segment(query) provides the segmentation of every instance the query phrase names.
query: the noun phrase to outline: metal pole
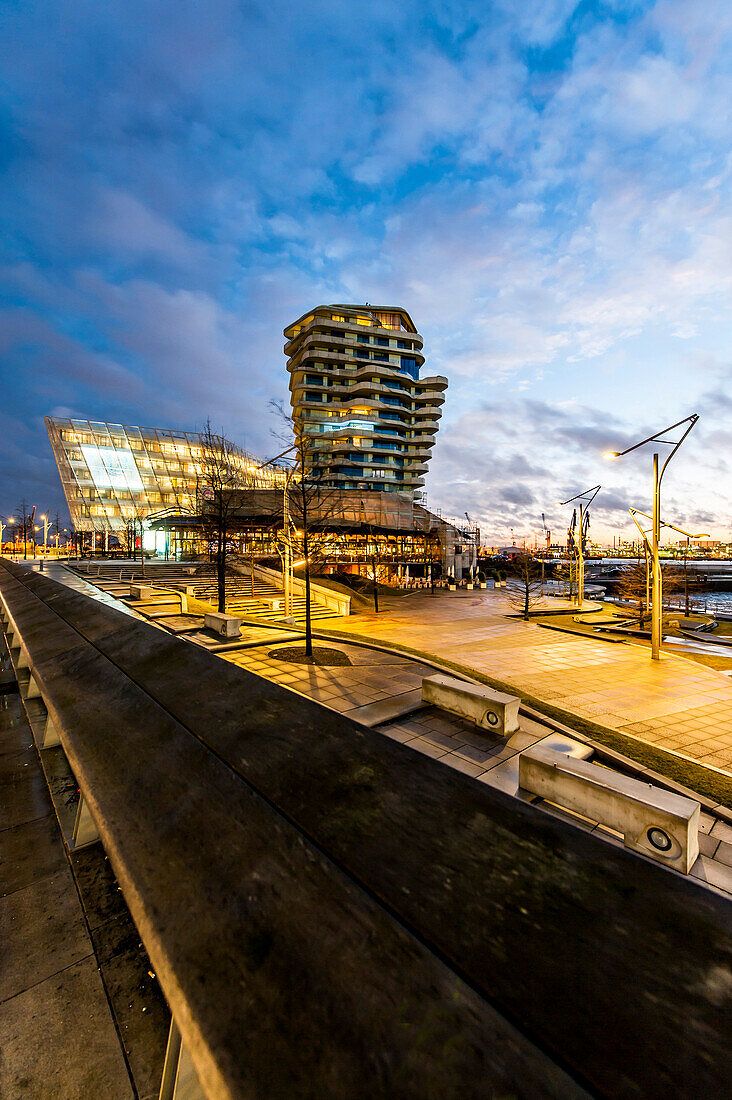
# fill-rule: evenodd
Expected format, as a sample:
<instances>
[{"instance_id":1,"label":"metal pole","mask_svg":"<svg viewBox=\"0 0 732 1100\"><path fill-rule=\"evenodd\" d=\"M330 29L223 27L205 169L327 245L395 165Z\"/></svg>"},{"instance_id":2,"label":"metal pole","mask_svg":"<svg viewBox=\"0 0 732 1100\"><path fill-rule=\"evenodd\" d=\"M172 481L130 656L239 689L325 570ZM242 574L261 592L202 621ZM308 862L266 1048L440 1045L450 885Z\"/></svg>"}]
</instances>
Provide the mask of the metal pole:
<instances>
[{"instance_id":1,"label":"metal pole","mask_svg":"<svg viewBox=\"0 0 732 1100\"><path fill-rule=\"evenodd\" d=\"M660 533L660 487L658 463L658 453L653 455L653 470L654 486L652 530L652 626L652 659L659 660L660 654L662 627L662 580L659 549Z\"/></svg>"},{"instance_id":2,"label":"metal pole","mask_svg":"<svg viewBox=\"0 0 732 1100\"><path fill-rule=\"evenodd\" d=\"M283 489L283 531L285 546L284 592L285 596L285 618L292 618L292 558L289 523L289 478L286 474Z\"/></svg>"},{"instance_id":3,"label":"metal pole","mask_svg":"<svg viewBox=\"0 0 732 1100\"><path fill-rule=\"evenodd\" d=\"M578 583L577 604L578 610L582 609L584 594L584 559L583 538L584 510L582 502L580 500L579 509L579 538L577 542L578 554Z\"/></svg>"}]
</instances>

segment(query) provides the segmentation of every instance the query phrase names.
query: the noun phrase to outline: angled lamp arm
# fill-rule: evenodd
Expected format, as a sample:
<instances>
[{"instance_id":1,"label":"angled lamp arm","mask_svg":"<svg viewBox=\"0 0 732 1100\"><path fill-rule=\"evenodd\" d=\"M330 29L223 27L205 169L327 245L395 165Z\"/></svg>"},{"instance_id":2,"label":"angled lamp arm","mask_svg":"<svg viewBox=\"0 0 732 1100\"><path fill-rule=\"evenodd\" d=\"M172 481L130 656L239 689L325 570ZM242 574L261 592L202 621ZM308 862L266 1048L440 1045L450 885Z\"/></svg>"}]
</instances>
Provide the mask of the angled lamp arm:
<instances>
[{"instance_id":1,"label":"angled lamp arm","mask_svg":"<svg viewBox=\"0 0 732 1100\"><path fill-rule=\"evenodd\" d=\"M650 519L645 513L641 513L636 510L631 508L629 509L629 513L639 532L648 551L650 552L652 548L647 534L641 526L636 517L638 515L643 515Z\"/></svg>"},{"instance_id":2,"label":"angled lamp arm","mask_svg":"<svg viewBox=\"0 0 732 1100\"><path fill-rule=\"evenodd\" d=\"M659 474L659 486L667 466L687 436L696 424L699 418L698 414L693 414L688 418L689 424L679 440L674 446L664 462ZM682 421L679 424L686 422Z\"/></svg>"},{"instance_id":3,"label":"angled lamp arm","mask_svg":"<svg viewBox=\"0 0 732 1100\"><path fill-rule=\"evenodd\" d=\"M710 533L691 533L677 526L664 521L660 521L660 526L666 527L679 533L688 538L697 538L710 537ZM635 516L640 515L652 522L652 516L632 508L628 510L637 526L638 526Z\"/></svg>"},{"instance_id":4,"label":"angled lamp arm","mask_svg":"<svg viewBox=\"0 0 732 1100\"><path fill-rule=\"evenodd\" d=\"M586 508L591 505L600 489L601 489L601 485L597 485L574 496L565 501L556 502L560 505L563 506L576 500L583 499ZM585 503L584 498L588 498Z\"/></svg>"},{"instance_id":5,"label":"angled lamp arm","mask_svg":"<svg viewBox=\"0 0 732 1100\"><path fill-rule=\"evenodd\" d=\"M672 449L662 466L658 479L659 485L667 466L689 433L697 423L700 415L695 413L658 432L621 452L609 452L605 453L605 458L619 458L632 452L650 442L657 442L671 445ZM677 441L662 438L666 434L685 424L689 425Z\"/></svg>"}]
</instances>

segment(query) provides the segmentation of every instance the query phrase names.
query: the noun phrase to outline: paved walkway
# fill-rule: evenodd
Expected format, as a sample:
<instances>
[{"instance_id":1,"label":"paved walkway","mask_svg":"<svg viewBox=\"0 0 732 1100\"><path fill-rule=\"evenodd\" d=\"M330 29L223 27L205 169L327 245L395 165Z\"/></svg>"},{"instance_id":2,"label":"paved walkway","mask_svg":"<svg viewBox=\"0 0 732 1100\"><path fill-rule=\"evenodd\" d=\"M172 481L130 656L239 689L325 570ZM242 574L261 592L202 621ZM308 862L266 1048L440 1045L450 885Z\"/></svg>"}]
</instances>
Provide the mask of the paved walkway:
<instances>
[{"instance_id":1,"label":"paved walkway","mask_svg":"<svg viewBox=\"0 0 732 1100\"><path fill-rule=\"evenodd\" d=\"M435 657L461 663L582 717L732 773L732 678L686 659L664 653L660 662L651 661L647 648L629 643L618 644L573 636L507 616L510 609L503 592L420 594L389 603L383 615L364 614L318 624L342 632L412 646Z\"/></svg>"},{"instance_id":2,"label":"paved walkway","mask_svg":"<svg viewBox=\"0 0 732 1100\"><path fill-rule=\"evenodd\" d=\"M341 713L369 725L381 733L470 776L525 801L536 802L543 809L622 847L622 835L593 820L530 795L519 788L518 762L520 752L540 742L557 751L571 751L574 755L591 756L591 750L540 723L521 714L519 730L508 739L492 734L435 707L421 708L421 679L435 670L417 661L341 643L336 647L352 661L351 666L318 667L293 663L270 657L270 652L285 647L268 645L219 653L226 660L321 703ZM691 871L691 875L732 896L732 827L708 813L700 814L700 855Z\"/></svg>"}]
</instances>

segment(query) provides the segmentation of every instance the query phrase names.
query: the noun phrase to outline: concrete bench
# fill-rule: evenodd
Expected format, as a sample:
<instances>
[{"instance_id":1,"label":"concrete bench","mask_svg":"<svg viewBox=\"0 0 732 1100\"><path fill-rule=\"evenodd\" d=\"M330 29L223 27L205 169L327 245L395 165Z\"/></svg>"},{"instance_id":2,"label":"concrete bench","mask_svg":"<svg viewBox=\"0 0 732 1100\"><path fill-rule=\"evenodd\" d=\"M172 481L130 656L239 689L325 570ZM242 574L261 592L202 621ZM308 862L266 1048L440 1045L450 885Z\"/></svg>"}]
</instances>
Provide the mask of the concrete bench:
<instances>
[{"instance_id":1,"label":"concrete bench","mask_svg":"<svg viewBox=\"0 0 732 1100\"><path fill-rule=\"evenodd\" d=\"M279 610L284 606L284 597L265 597L260 600L260 602L266 605L271 611Z\"/></svg>"},{"instance_id":2,"label":"concrete bench","mask_svg":"<svg viewBox=\"0 0 732 1100\"><path fill-rule=\"evenodd\" d=\"M130 584L129 593L131 599L143 600L150 599L154 596L156 590L153 586L138 584Z\"/></svg>"},{"instance_id":3,"label":"concrete bench","mask_svg":"<svg viewBox=\"0 0 732 1100\"><path fill-rule=\"evenodd\" d=\"M222 613L207 613L204 617L204 624L205 628L209 629L226 638L236 638L240 636L241 632L241 619L235 616Z\"/></svg>"},{"instance_id":4,"label":"concrete bench","mask_svg":"<svg viewBox=\"0 0 732 1100\"><path fill-rule=\"evenodd\" d=\"M519 760L519 784L524 790L579 813L623 834L625 846L685 873L689 872L699 853L698 837L700 806L698 802L570 755L536 746L521 753Z\"/></svg>"},{"instance_id":5,"label":"concrete bench","mask_svg":"<svg viewBox=\"0 0 732 1100\"><path fill-rule=\"evenodd\" d=\"M470 721L482 728L498 734L510 734L519 729L518 712L520 698L493 690L486 686L464 682L443 674L439 674L422 679L422 697L424 702L441 708Z\"/></svg>"}]
</instances>

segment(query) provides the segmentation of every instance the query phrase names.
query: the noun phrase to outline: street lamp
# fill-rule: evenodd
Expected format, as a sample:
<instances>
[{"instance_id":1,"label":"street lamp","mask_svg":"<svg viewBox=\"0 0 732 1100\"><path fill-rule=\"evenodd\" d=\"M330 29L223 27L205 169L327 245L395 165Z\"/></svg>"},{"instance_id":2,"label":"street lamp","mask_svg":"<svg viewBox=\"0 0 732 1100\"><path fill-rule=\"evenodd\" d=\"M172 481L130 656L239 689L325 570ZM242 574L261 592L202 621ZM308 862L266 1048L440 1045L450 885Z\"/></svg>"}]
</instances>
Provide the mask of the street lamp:
<instances>
[{"instance_id":1,"label":"street lamp","mask_svg":"<svg viewBox=\"0 0 732 1100\"><path fill-rule=\"evenodd\" d=\"M607 452L603 457L609 459L615 459L626 455L650 442L668 444L673 448L659 471L659 457L657 452L653 456L653 474L654 484L651 551L652 555L652 636L651 655L654 660L660 660L660 654L662 627L662 578L659 549L661 520L660 515L660 490L662 478L669 463L699 419L698 413L687 417L645 439L621 452ZM680 427L688 424L678 440L671 440L662 437Z\"/></svg>"},{"instance_id":2,"label":"street lamp","mask_svg":"<svg viewBox=\"0 0 732 1100\"><path fill-rule=\"evenodd\" d=\"M47 541L48 539L48 531L52 523L48 519L47 514L44 514L39 517L43 521L44 533L44 554L47 555L48 551Z\"/></svg>"},{"instance_id":3,"label":"street lamp","mask_svg":"<svg viewBox=\"0 0 732 1100\"><path fill-rule=\"evenodd\" d=\"M2 552L2 548L3 540L2 535L6 525L9 527L13 525L15 521L13 517L9 517L5 526L0 519L0 555Z\"/></svg>"},{"instance_id":4,"label":"street lamp","mask_svg":"<svg viewBox=\"0 0 732 1100\"><path fill-rule=\"evenodd\" d=\"M283 486L283 552L278 551L283 559L283 588L285 607L285 620L294 622L293 609L294 568L291 535L292 522L289 510L289 502L290 484L297 468L293 466L286 471ZM280 459L297 449L298 445L297 441L277 455L261 464L262 469L274 464ZM254 583L254 565L252 556L251 570L252 588ZM308 555L304 559L296 565L307 564ZM301 533L295 532L296 536Z\"/></svg>"},{"instance_id":5,"label":"street lamp","mask_svg":"<svg viewBox=\"0 0 732 1100\"><path fill-rule=\"evenodd\" d=\"M558 505L562 506L579 501L579 538L574 538L574 543L577 551L578 567L578 582L577 605L581 611L584 597L584 543L587 529L589 525L589 509L601 487L599 484L584 491L565 501L557 501Z\"/></svg>"}]
</instances>

